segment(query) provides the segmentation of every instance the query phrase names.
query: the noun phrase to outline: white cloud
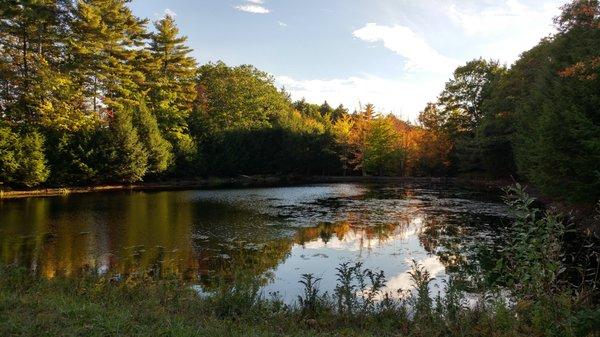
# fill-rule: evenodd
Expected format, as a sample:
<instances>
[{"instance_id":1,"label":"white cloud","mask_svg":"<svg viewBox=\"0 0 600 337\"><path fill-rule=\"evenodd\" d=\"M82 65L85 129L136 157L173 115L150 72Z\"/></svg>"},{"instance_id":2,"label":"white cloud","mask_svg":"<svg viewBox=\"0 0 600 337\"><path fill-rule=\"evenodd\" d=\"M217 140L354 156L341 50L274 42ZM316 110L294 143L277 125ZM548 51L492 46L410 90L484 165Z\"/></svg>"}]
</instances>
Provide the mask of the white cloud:
<instances>
[{"instance_id":1,"label":"white cloud","mask_svg":"<svg viewBox=\"0 0 600 337\"><path fill-rule=\"evenodd\" d=\"M443 87L443 82L435 78L418 79L414 78L386 79L371 75L353 76L347 78L299 80L286 76L276 76L277 85L284 86L294 100L305 98L308 102L320 103L326 100L332 105L344 104L349 109L358 109L360 104L373 103L380 112L392 112L402 118L415 121L419 111L421 111L427 102L433 100Z\"/></svg>"},{"instance_id":2,"label":"white cloud","mask_svg":"<svg viewBox=\"0 0 600 337\"><path fill-rule=\"evenodd\" d=\"M282 27L288 27L288 24L285 23L281 21L278 21L278 25Z\"/></svg>"},{"instance_id":3,"label":"white cloud","mask_svg":"<svg viewBox=\"0 0 600 337\"><path fill-rule=\"evenodd\" d=\"M168 8L164 10L164 14L172 17L174 18L178 15L175 12Z\"/></svg>"},{"instance_id":4,"label":"white cloud","mask_svg":"<svg viewBox=\"0 0 600 337\"><path fill-rule=\"evenodd\" d=\"M389 279L382 293L393 293L400 289L407 290L414 289L414 283L409 273L410 269ZM430 276L434 278L443 275L445 271L445 266L442 264L437 256L430 256L417 261L420 266L429 272ZM407 260L405 261L408 265L412 264L412 260Z\"/></svg>"},{"instance_id":5,"label":"white cloud","mask_svg":"<svg viewBox=\"0 0 600 337\"><path fill-rule=\"evenodd\" d=\"M383 42L384 47L393 51L407 60L405 68L408 70L424 70L438 72L445 72L457 66L458 62L441 54L433 48L421 37L409 28L401 25L387 26L374 23L368 23L367 25L353 32L353 36L367 42Z\"/></svg>"},{"instance_id":6,"label":"white cloud","mask_svg":"<svg viewBox=\"0 0 600 337\"><path fill-rule=\"evenodd\" d=\"M262 0L247 0L245 1L250 2L256 4L262 4L265 2Z\"/></svg>"},{"instance_id":7,"label":"white cloud","mask_svg":"<svg viewBox=\"0 0 600 337\"><path fill-rule=\"evenodd\" d=\"M240 11L256 14L266 14L271 13L269 9L257 4L248 4L244 5L240 5L233 7L236 9Z\"/></svg>"},{"instance_id":8,"label":"white cloud","mask_svg":"<svg viewBox=\"0 0 600 337\"><path fill-rule=\"evenodd\" d=\"M473 50L481 56L500 60L507 63L512 63L520 53L531 48L542 38L555 31L552 18L560 13L559 7L566 1L562 0L551 0L532 8L517 0L505 0L500 3L482 8L470 8L460 7L455 4L450 5L446 12L451 21L463 30L469 39L473 40Z\"/></svg>"}]
</instances>

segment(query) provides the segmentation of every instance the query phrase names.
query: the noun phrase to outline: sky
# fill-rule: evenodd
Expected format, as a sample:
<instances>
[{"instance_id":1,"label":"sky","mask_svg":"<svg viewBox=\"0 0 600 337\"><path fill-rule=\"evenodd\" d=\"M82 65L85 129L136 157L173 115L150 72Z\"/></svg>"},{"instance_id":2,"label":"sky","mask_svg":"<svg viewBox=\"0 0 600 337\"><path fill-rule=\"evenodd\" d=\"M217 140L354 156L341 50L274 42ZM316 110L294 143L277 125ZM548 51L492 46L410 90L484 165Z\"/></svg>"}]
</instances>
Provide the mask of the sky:
<instances>
[{"instance_id":1,"label":"sky","mask_svg":"<svg viewBox=\"0 0 600 337\"><path fill-rule=\"evenodd\" d=\"M510 66L522 52L536 45L540 39L554 32L553 20L566 0L169 0L134 0L130 5L135 15L155 21L168 13L174 16L182 34L188 36L188 45L194 49L193 55L200 64L222 60L229 65L251 64L274 76L277 87L284 87L294 99L304 98L308 101L319 104L326 100L333 106L343 104L352 110L370 102L381 112L394 114L406 120L414 121L427 102L435 100L456 67L472 59L481 57L498 60L502 63Z\"/></svg>"}]
</instances>

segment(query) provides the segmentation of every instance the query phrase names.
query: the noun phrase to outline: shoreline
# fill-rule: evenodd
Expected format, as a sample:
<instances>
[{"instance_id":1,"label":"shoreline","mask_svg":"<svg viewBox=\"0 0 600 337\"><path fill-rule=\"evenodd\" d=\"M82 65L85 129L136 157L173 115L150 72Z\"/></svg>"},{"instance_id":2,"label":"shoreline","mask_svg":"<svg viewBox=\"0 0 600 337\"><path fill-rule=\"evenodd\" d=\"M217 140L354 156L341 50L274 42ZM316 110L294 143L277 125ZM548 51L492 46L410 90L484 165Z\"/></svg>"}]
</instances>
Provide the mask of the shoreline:
<instances>
[{"instance_id":1,"label":"shoreline","mask_svg":"<svg viewBox=\"0 0 600 337\"><path fill-rule=\"evenodd\" d=\"M242 175L234 178L221 178L215 177L191 180L174 180L151 182L143 182L131 184L113 184L90 186L71 186L22 190L5 190L0 187L0 200L65 196L73 194L80 194L127 191L156 191L228 188L272 187L302 184L333 183L383 183L387 182L394 183L454 183L468 187L485 190L496 190L511 183L507 181L499 180L471 179L450 177L392 177L362 176L248 176Z\"/></svg>"}]
</instances>

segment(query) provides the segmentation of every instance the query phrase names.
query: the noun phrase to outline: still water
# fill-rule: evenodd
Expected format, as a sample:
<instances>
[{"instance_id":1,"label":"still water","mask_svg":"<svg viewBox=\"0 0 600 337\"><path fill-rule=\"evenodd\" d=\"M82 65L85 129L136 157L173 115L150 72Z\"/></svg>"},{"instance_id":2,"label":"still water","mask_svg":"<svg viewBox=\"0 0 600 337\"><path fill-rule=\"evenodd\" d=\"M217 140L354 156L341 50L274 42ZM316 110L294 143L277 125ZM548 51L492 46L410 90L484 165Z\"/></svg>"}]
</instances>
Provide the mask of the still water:
<instances>
[{"instance_id":1,"label":"still water","mask_svg":"<svg viewBox=\"0 0 600 337\"><path fill-rule=\"evenodd\" d=\"M145 271L157 277L168 274L184 278L209 290L217 283L243 276L264 278L264 293L278 293L284 300L294 300L301 289L298 283L302 274L311 273L322 279L320 288L331 292L335 284L335 268L342 262L362 262L364 267L383 271L388 279L387 290L407 289L411 286L408 273L413 259L428 269L438 286L450 275L467 280L474 277L488 264L486 251L498 244L498 229L505 221L506 210L498 197L461 189L450 185L412 184L329 184L294 187L184 191L106 193L48 198L0 201L0 263L25 266L35 273L50 278L60 276L76 277L86 271L114 275Z\"/></svg>"}]
</instances>

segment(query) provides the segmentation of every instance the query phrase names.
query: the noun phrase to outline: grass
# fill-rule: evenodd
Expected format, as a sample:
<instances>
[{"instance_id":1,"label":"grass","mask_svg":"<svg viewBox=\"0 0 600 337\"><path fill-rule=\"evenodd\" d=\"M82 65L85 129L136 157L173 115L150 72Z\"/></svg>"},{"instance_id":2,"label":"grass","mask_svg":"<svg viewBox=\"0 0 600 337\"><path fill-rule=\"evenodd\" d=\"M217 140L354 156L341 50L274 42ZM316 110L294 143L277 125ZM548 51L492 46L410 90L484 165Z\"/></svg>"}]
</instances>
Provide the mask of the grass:
<instances>
[{"instance_id":1,"label":"grass","mask_svg":"<svg viewBox=\"0 0 600 337\"><path fill-rule=\"evenodd\" d=\"M370 301L368 296L355 296L361 281L355 274L339 285L339 294L321 294L314 278L303 280L307 290L298 305L289 306L276 299L260 298L256 286L251 284L220 292L209 298L201 298L184 283L176 279L159 280L132 276L118 282L106 277L84 277L77 279L58 279L48 280L36 277L21 269L5 268L0 271L0 335L5 336L285 336L582 336L597 336L600 329L600 311L566 294L558 294L534 300L520 300L509 306L505 301L493 296L480 300L475 306L468 306L460 293L448 288L449 296L430 296L426 290L429 279L424 270L417 266L412 275L417 290L401 301L384 295L380 301ZM372 292L374 284L367 281L366 293Z\"/></svg>"}]
</instances>

